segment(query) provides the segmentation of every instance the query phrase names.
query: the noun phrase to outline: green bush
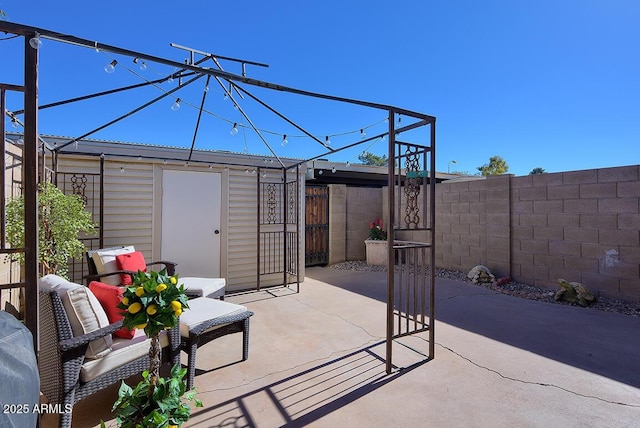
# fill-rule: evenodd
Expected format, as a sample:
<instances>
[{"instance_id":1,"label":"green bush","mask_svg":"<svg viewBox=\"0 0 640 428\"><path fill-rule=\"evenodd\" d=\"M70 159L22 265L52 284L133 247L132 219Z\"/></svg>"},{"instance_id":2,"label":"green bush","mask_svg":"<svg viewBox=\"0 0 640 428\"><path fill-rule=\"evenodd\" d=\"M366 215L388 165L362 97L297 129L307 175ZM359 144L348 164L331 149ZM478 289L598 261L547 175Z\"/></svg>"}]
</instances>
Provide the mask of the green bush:
<instances>
[{"instance_id":1,"label":"green bush","mask_svg":"<svg viewBox=\"0 0 640 428\"><path fill-rule=\"evenodd\" d=\"M68 264L70 259L81 256L86 247L79 239L79 232L90 234L95 233L96 224L92 220L92 214L85 209L84 201L77 195L66 195L53 184L48 182L39 184L38 189L38 258L44 274L56 274L64 277L68 277ZM6 230L7 240L12 248L24 248L24 197L20 196L8 201L6 208ZM24 263L24 253L9 254L10 259Z\"/></svg>"},{"instance_id":2,"label":"green bush","mask_svg":"<svg viewBox=\"0 0 640 428\"><path fill-rule=\"evenodd\" d=\"M201 401L195 398L195 389L185 393L185 384L183 378L188 370L176 364L171 370L171 376L167 378L158 377L152 395L148 393L152 382L152 378L147 370L142 373L143 379L134 389L122 382L119 392L119 397L111 410L116 412L116 420L121 428L165 428L179 426L189 419L191 410L188 404L182 401L182 396L189 401L194 401L196 407L202 407ZM105 426L103 422L101 426Z\"/></svg>"}]
</instances>

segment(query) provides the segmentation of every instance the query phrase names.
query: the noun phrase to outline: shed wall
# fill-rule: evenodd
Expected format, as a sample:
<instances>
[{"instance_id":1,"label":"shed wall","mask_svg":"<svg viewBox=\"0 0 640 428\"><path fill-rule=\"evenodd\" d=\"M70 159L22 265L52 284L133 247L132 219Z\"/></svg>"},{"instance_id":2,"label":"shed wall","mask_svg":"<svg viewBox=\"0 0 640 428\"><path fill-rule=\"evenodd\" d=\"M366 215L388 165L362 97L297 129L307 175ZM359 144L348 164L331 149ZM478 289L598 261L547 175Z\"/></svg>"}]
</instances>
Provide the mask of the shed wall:
<instances>
[{"instance_id":1,"label":"shed wall","mask_svg":"<svg viewBox=\"0 0 640 428\"><path fill-rule=\"evenodd\" d=\"M160 260L162 183L162 171L167 168L184 169L181 165L166 165L162 162L127 160L112 160L106 159L104 171L104 246L133 245L144 254L147 261ZM257 280L257 191L256 174L247 174L245 168L217 166L213 164L211 168L207 166L189 166L189 171L217 172L222 174L221 220L222 238L220 253L221 276L225 277L229 291L255 288ZM60 172L93 173L99 171L99 158L64 155L60 157L58 166ZM304 278L304 228L299 226L299 251L301 255L301 279ZM261 286L281 285L284 280L281 274L262 278ZM89 197L98 207L99 189L90 192ZM301 174L301 190L305 183ZM298 204L302 216L303 204ZM95 221L99 214L95 210ZM85 263L81 260L76 264L80 265Z\"/></svg>"}]
</instances>

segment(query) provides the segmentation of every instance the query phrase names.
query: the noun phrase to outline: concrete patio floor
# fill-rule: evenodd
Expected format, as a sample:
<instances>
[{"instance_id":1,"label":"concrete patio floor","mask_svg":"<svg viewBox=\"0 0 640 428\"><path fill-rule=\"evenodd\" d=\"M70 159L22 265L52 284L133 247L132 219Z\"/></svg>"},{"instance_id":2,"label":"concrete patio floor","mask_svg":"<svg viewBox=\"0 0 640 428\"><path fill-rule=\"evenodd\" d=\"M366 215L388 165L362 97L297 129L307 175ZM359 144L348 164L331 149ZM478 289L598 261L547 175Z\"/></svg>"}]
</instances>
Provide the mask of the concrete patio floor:
<instances>
[{"instance_id":1,"label":"concrete patio floor","mask_svg":"<svg viewBox=\"0 0 640 428\"><path fill-rule=\"evenodd\" d=\"M393 347L396 372L386 376L384 358L386 273L341 271L324 268L309 268L299 294L284 288L228 296L228 301L243 304L256 313L251 321L249 360L241 362L241 335L235 334L217 340L199 349L196 388L205 408L195 408L186 427L404 427L413 426L464 427L637 427L640 423L640 318L569 306L537 302L504 295L456 281L438 279L436 289L436 356L432 361L425 358L428 351L427 332L398 340ZM117 396L117 384L75 405L73 427L97 427L102 419L115 428L109 409ZM43 418L43 426L54 426L54 419L49 414Z\"/></svg>"}]
</instances>

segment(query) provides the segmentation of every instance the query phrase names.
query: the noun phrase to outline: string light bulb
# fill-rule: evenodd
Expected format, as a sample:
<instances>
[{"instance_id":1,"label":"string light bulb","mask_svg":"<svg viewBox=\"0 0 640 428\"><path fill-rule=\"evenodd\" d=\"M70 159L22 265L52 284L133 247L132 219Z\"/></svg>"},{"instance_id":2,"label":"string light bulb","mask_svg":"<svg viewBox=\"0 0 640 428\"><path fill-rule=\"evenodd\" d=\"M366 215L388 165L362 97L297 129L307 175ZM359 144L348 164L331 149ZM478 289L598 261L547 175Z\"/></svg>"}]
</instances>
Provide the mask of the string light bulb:
<instances>
[{"instance_id":1,"label":"string light bulb","mask_svg":"<svg viewBox=\"0 0 640 428\"><path fill-rule=\"evenodd\" d=\"M37 50L41 47L42 43L39 33L36 32L34 36L29 41L30 46L34 49Z\"/></svg>"},{"instance_id":2,"label":"string light bulb","mask_svg":"<svg viewBox=\"0 0 640 428\"><path fill-rule=\"evenodd\" d=\"M332 167L332 173L334 173L335 175L336 171L336 167L334 167L336 166Z\"/></svg>"},{"instance_id":3,"label":"string light bulb","mask_svg":"<svg viewBox=\"0 0 640 428\"><path fill-rule=\"evenodd\" d=\"M326 135L325 140L325 144L328 146L332 145L331 144L331 142L328 135L327 137Z\"/></svg>"},{"instance_id":4,"label":"string light bulb","mask_svg":"<svg viewBox=\"0 0 640 428\"><path fill-rule=\"evenodd\" d=\"M230 135L235 136L238 132L237 123L234 123L232 129L230 131Z\"/></svg>"},{"instance_id":5,"label":"string light bulb","mask_svg":"<svg viewBox=\"0 0 640 428\"><path fill-rule=\"evenodd\" d=\"M133 59L133 62L138 65L139 65L140 70L142 70L142 71L146 70L147 66L144 60L142 60L136 57L136 58Z\"/></svg>"},{"instance_id":6,"label":"string light bulb","mask_svg":"<svg viewBox=\"0 0 640 428\"><path fill-rule=\"evenodd\" d=\"M349 168L351 164L350 163L348 160L346 163L346 167Z\"/></svg>"},{"instance_id":7,"label":"string light bulb","mask_svg":"<svg viewBox=\"0 0 640 428\"><path fill-rule=\"evenodd\" d=\"M283 147L287 145L288 144L287 135L285 134L284 133L283 138L281 142L281 146L283 146Z\"/></svg>"},{"instance_id":8,"label":"string light bulb","mask_svg":"<svg viewBox=\"0 0 640 428\"><path fill-rule=\"evenodd\" d=\"M113 73L115 70L116 65L118 64L117 60L114 59L108 64L104 67L105 72L109 74Z\"/></svg>"},{"instance_id":9,"label":"string light bulb","mask_svg":"<svg viewBox=\"0 0 640 428\"><path fill-rule=\"evenodd\" d=\"M364 139L366 136L366 132L365 134L364 129L360 129L360 133L361 139Z\"/></svg>"},{"instance_id":10,"label":"string light bulb","mask_svg":"<svg viewBox=\"0 0 640 428\"><path fill-rule=\"evenodd\" d=\"M177 98L175 102L171 105L171 110L176 111L180 109L181 105L181 99L179 98Z\"/></svg>"}]
</instances>

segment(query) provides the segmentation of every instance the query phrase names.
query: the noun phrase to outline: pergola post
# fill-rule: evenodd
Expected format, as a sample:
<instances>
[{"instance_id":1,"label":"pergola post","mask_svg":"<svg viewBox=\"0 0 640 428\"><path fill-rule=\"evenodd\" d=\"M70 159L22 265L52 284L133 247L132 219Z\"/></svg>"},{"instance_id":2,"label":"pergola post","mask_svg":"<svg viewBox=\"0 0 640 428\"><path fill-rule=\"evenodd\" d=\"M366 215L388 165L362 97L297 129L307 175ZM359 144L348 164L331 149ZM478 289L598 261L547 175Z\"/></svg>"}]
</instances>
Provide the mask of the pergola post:
<instances>
[{"instance_id":1,"label":"pergola post","mask_svg":"<svg viewBox=\"0 0 640 428\"><path fill-rule=\"evenodd\" d=\"M38 164L38 128L37 124L38 112L38 50L30 46L30 39L36 36L36 33L24 35L24 141L22 175L25 213L25 262L23 267L25 286L25 324L32 334L34 339L34 347L37 356L39 347L38 342L39 298L37 282L38 278L38 197L37 186Z\"/></svg>"}]
</instances>

